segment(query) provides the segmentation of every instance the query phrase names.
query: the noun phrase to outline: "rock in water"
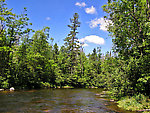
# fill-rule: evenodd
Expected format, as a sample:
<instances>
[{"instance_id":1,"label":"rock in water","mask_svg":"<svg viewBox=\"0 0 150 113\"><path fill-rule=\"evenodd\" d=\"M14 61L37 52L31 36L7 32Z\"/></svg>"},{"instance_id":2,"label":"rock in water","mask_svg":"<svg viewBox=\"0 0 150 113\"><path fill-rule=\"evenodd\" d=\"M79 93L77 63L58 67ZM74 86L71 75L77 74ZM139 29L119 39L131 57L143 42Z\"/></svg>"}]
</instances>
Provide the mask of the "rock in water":
<instances>
[{"instance_id":1,"label":"rock in water","mask_svg":"<svg viewBox=\"0 0 150 113\"><path fill-rule=\"evenodd\" d=\"M114 102L114 99L110 99L110 102Z\"/></svg>"},{"instance_id":2,"label":"rock in water","mask_svg":"<svg viewBox=\"0 0 150 113\"><path fill-rule=\"evenodd\" d=\"M10 91L14 91L15 90L13 86L12 88L11 86Z\"/></svg>"},{"instance_id":3,"label":"rock in water","mask_svg":"<svg viewBox=\"0 0 150 113\"><path fill-rule=\"evenodd\" d=\"M4 91L4 89L0 89L0 91Z\"/></svg>"}]
</instances>

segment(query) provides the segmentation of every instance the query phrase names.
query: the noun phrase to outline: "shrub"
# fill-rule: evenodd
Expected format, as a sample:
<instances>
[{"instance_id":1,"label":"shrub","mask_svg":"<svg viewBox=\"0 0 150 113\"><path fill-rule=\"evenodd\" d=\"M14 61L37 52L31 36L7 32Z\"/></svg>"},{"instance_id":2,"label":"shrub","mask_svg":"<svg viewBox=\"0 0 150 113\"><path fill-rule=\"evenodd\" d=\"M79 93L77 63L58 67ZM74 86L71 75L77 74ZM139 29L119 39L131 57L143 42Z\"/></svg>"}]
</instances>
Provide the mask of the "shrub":
<instances>
[{"instance_id":1,"label":"shrub","mask_svg":"<svg viewBox=\"0 0 150 113\"><path fill-rule=\"evenodd\" d=\"M128 97L128 96L123 98L119 101L117 102L119 107L123 108L127 110L138 111L139 110L150 109L150 103L148 99L142 94L137 94L139 95L136 95L132 97Z\"/></svg>"}]
</instances>

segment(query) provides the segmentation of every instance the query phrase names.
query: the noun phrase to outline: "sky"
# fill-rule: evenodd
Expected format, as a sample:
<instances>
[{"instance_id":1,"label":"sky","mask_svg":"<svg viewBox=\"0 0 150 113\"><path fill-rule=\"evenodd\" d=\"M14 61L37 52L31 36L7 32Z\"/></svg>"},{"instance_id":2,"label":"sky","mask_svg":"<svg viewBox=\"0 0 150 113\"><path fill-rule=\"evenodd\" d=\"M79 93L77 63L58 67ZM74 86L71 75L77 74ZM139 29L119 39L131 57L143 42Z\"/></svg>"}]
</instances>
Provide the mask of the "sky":
<instances>
[{"instance_id":1,"label":"sky","mask_svg":"<svg viewBox=\"0 0 150 113\"><path fill-rule=\"evenodd\" d=\"M17 14L19 14L23 13L23 10L25 6L27 9L27 13L30 20L29 20L33 25L29 27L35 30L40 30L47 26L50 27L50 37L54 38L54 43L58 43L59 47L63 45L64 44L64 40L70 32L70 28L66 25L72 24L70 22L70 18L73 18L74 13L78 13L79 15L79 22L81 22L81 24L79 28L78 29L79 34L77 34L77 37L81 43L84 43L84 52L87 54L92 52L94 48L101 47L102 53L106 53L106 52L111 50L112 46L112 39L107 31L107 27L105 26L111 21L107 20L105 21L103 17L108 14L103 11L102 6L105 4L107 4L107 0L6 0L7 6L9 8L13 8L13 12Z\"/></svg>"}]
</instances>

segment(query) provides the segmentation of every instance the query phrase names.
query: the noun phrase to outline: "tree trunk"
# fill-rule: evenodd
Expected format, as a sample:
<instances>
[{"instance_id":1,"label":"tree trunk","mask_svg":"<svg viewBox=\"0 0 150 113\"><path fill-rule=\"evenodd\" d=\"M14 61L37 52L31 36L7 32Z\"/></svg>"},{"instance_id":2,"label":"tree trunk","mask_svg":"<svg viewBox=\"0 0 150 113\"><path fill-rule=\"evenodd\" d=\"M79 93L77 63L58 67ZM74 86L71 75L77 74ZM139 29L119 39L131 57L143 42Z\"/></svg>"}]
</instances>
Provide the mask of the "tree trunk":
<instances>
[{"instance_id":1,"label":"tree trunk","mask_svg":"<svg viewBox=\"0 0 150 113\"><path fill-rule=\"evenodd\" d=\"M145 0L147 1L147 5L148 11L147 9L148 13L148 19L150 22L150 7L149 0Z\"/></svg>"}]
</instances>

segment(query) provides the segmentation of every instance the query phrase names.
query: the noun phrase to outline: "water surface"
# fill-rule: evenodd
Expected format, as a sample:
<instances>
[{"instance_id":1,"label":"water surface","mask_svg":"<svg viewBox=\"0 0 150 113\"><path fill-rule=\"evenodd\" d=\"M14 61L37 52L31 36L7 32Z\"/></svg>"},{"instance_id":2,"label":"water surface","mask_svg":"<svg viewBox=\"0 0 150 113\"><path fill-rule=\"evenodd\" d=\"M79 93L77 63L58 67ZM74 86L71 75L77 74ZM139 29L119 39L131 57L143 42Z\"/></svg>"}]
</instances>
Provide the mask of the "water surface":
<instances>
[{"instance_id":1,"label":"water surface","mask_svg":"<svg viewBox=\"0 0 150 113\"><path fill-rule=\"evenodd\" d=\"M103 90L101 89L45 89L41 90L37 90L21 91L8 92L4 91L5 92L0 92L0 113L47 113L134 113L132 112L120 110L114 103L106 101L107 100L95 96L96 93L99 93Z\"/></svg>"}]
</instances>

